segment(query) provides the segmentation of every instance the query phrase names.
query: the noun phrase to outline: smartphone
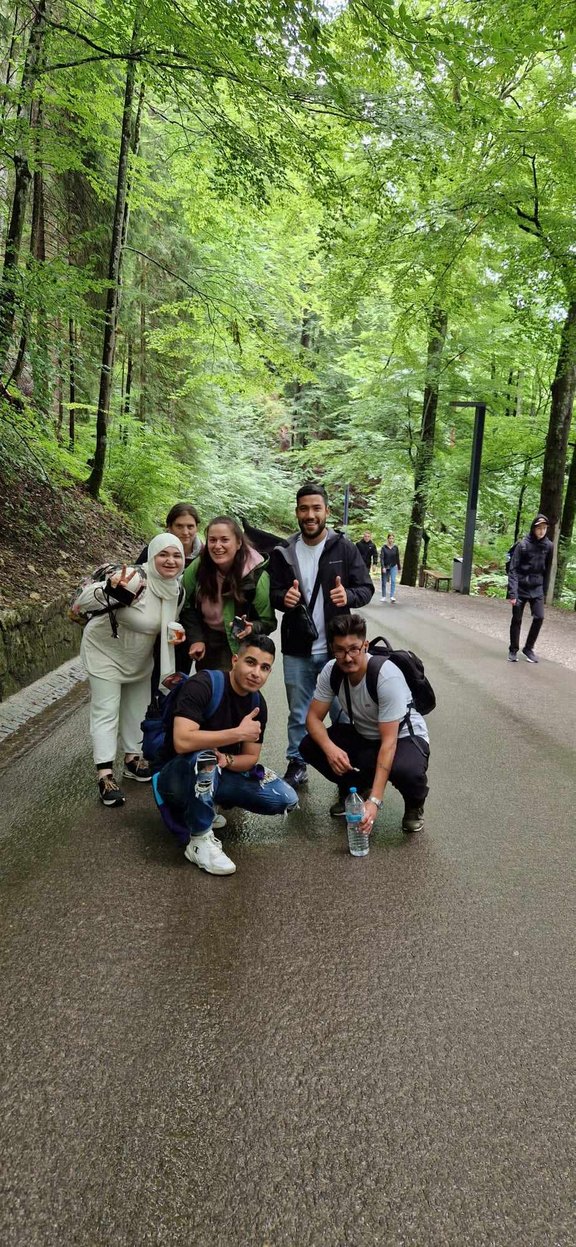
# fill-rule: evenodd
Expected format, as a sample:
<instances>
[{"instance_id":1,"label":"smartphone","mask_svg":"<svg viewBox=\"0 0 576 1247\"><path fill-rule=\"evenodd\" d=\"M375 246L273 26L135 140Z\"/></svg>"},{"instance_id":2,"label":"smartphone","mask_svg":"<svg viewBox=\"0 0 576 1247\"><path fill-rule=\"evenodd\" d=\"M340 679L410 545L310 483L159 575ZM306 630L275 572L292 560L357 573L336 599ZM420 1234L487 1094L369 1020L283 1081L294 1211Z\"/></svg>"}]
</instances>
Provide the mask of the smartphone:
<instances>
[{"instance_id":1,"label":"smartphone","mask_svg":"<svg viewBox=\"0 0 576 1247\"><path fill-rule=\"evenodd\" d=\"M246 624L243 618L236 615L233 619L231 630L233 636L236 638L245 630Z\"/></svg>"}]
</instances>

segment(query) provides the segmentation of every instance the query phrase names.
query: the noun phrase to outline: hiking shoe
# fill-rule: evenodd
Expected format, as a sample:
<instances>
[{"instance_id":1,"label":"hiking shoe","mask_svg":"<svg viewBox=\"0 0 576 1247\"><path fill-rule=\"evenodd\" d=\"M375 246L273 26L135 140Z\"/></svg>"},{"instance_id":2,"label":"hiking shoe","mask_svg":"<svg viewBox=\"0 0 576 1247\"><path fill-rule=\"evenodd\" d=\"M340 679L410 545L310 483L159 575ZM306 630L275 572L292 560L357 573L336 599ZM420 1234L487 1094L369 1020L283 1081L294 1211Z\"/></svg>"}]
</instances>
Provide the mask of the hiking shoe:
<instances>
[{"instance_id":1,"label":"hiking shoe","mask_svg":"<svg viewBox=\"0 0 576 1247\"><path fill-rule=\"evenodd\" d=\"M296 788L308 782L308 774L306 764L298 759L289 759L287 769L283 777L285 782L293 788Z\"/></svg>"},{"instance_id":2,"label":"hiking shoe","mask_svg":"<svg viewBox=\"0 0 576 1247\"><path fill-rule=\"evenodd\" d=\"M522 651L526 659L530 663L536 664L540 661L533 650L526 647Z\"/></svg>"},{"instance_id":3,"label":"hiking shoe","mask_svg":"<svg viewBox=\"0 0 576 1247\"><path fill-rule=\"evenodd\" d=\"M508 654L508 661L513 662L518 662L518 650L509 649Z\"/></svg>"},{"instance_id":4,"label":"hiking shoe","mask_svg":"<svg viewBox=\"0 0 576 1247\"><path fill-rule=\"evenodd\" d=\"M103 805L113 807L125 804L125 796L112 774L107 774L100 777L98 781L99 798Z\"/></svg>"},{"instance_id":5,"label":"hiking shoe","mask_svg":"<svg viewBox=\"0 0 576 1247\"><path fill-rule=\"evenodd\" d=\"M408 834L422 831L424 827L424 807L414 807L406 804L404 814L402 821L402 831Z\"/></svg>"},{"instance_id":6,"label":"hiking shoe","mask_svg":"<svg viewBox=\"0 0 576 1247\"><path fill-rule=\"evenodd\" d=\"M213 821L212 826L212 830L219 830L224 828L227 824L227 820L222 813L217 813Z\"/></svg>"},{"instance_id":7,"label":"hiking shoe","mask_svg":"<svg viewBox=\"0 0 576 1247\"><path fill-rule=\"evenodd\" d=\"M221 843L211 831L199 836L192 836L184 851L184 855L188 860L207 872L216 875L227 875L236 872L236 865L223 853Z\"/></svg>"},{"instance_id":8,"label":"hiking shoe","mask_svg":"<svg viewBox=\"0 0 576 1247\"><path fill-rule=\"evenodd\" d=\"M345 798L339 795L337 800L331 805L329 810L330 816L336 818L345 816Z\"/></svg>"},{"instance_id":9,"label":"hiking shoe","mask_svg":"<svg viewBox=\"0 0 576 1247\"><path fill-rule=\"evenodd\" d=\"M124 763L123 777L133 779L139 782L150 782L152 778L152 772L148 763L144 758L140 757Z\"/></svg>"}]
</instances>

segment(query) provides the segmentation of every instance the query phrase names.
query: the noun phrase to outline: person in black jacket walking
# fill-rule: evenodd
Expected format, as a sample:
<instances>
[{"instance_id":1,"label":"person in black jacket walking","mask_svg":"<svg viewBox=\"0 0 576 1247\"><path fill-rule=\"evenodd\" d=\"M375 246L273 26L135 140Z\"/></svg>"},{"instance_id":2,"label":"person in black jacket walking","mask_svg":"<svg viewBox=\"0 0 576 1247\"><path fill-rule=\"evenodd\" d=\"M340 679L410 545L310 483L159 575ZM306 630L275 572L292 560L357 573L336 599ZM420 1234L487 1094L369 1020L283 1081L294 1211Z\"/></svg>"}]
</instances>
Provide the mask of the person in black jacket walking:
<instances>
[{"instance_id":1,"label":"person in black jacket walking","mask_svg":"<svg viewBox=\"0 0 576 1247\"><path fill-rule=\"evenodd\" d=\"M378 563L378 551L376 546L372 539L371 532L367 530L360 541L355 544L369 572L374 564L376 567Z\"/></svg>"},{"instance_id":2,"label":"person in black jacket walking","mask_svg":"<svg viewBox=\"0 0 576 1247\"><path fill-rule=\"evenodd\" d=\"M366 605L373 596L374 588L367 569L355 545L341 533L327 527L328 506L326 491L322 485L307 481L299 490L296 497L296 514L299 530L285 545L275 547L270 558L269 570L272 606L283 613L281 633L285 686L289 708L286 782L295 788L308 781L307 769L298 747L305 734L306 717L318 675L329 658L326 630L331 618Z\"/></svg>"},{"instance_id":3,"label":"person in black jacket walking","mask_svg":"<svg viewBox=\"0 0 576 1247\"><path fill-rule=\"evenodd\" d=\"M548 519L539 512L532 523L529 534L517 543L512 554L508 572L508 597L512 606L512 617L510 627L509 661L517 662L522 619L526 602L530 605L532 620L525 645L522 651L529 663L537 663L538 659L533 649L544 620L544 600L549 583L553 551L553 544L547 536Z\"/></svg>"}]
</instances>

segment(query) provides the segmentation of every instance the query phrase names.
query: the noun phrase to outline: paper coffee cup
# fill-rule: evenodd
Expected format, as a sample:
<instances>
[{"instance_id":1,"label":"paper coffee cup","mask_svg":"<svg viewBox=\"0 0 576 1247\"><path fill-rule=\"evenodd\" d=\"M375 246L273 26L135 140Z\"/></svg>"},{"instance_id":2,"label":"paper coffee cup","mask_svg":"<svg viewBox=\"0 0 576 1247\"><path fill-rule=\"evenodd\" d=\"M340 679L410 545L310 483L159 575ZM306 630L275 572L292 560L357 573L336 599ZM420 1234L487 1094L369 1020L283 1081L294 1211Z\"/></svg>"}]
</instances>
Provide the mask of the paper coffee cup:
<instances>
[{"instance_id":1,"label":"paper coffee cup","mask_svg":"<svg viewBox=\"0 0 576 1247\"><path fill-rule=\"evenodd\" d=\"M168 627L168 640L174 643L179 644L185 641L186 637L186 633L184 627L177 621L168 622L167 629Z\"/></svg>"}]
</instances>

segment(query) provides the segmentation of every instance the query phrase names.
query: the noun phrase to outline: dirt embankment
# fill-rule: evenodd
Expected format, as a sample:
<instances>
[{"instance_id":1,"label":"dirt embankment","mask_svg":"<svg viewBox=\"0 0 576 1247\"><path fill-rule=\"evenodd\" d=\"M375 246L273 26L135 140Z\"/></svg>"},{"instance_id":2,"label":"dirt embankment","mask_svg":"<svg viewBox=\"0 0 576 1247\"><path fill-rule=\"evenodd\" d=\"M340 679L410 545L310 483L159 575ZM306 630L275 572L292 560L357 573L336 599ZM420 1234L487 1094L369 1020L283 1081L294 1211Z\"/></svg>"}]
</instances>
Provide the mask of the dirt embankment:
<instances>
[{"instance_id":1,"label":"dirt embankment","mask_svg":"<svg viewBox=\"0 0 576 1247\"><path fill-rule=\"evenodd\" d=\"M81 579L105 561L122 562L135 557L143 545L142 537L129 528L122 518L95 502L78 486L59 488L20 472L6 480L0 469L0 609L15 608L30 603L47 604L64 594L72 596Z\"/></svg>"}]
</instances>

